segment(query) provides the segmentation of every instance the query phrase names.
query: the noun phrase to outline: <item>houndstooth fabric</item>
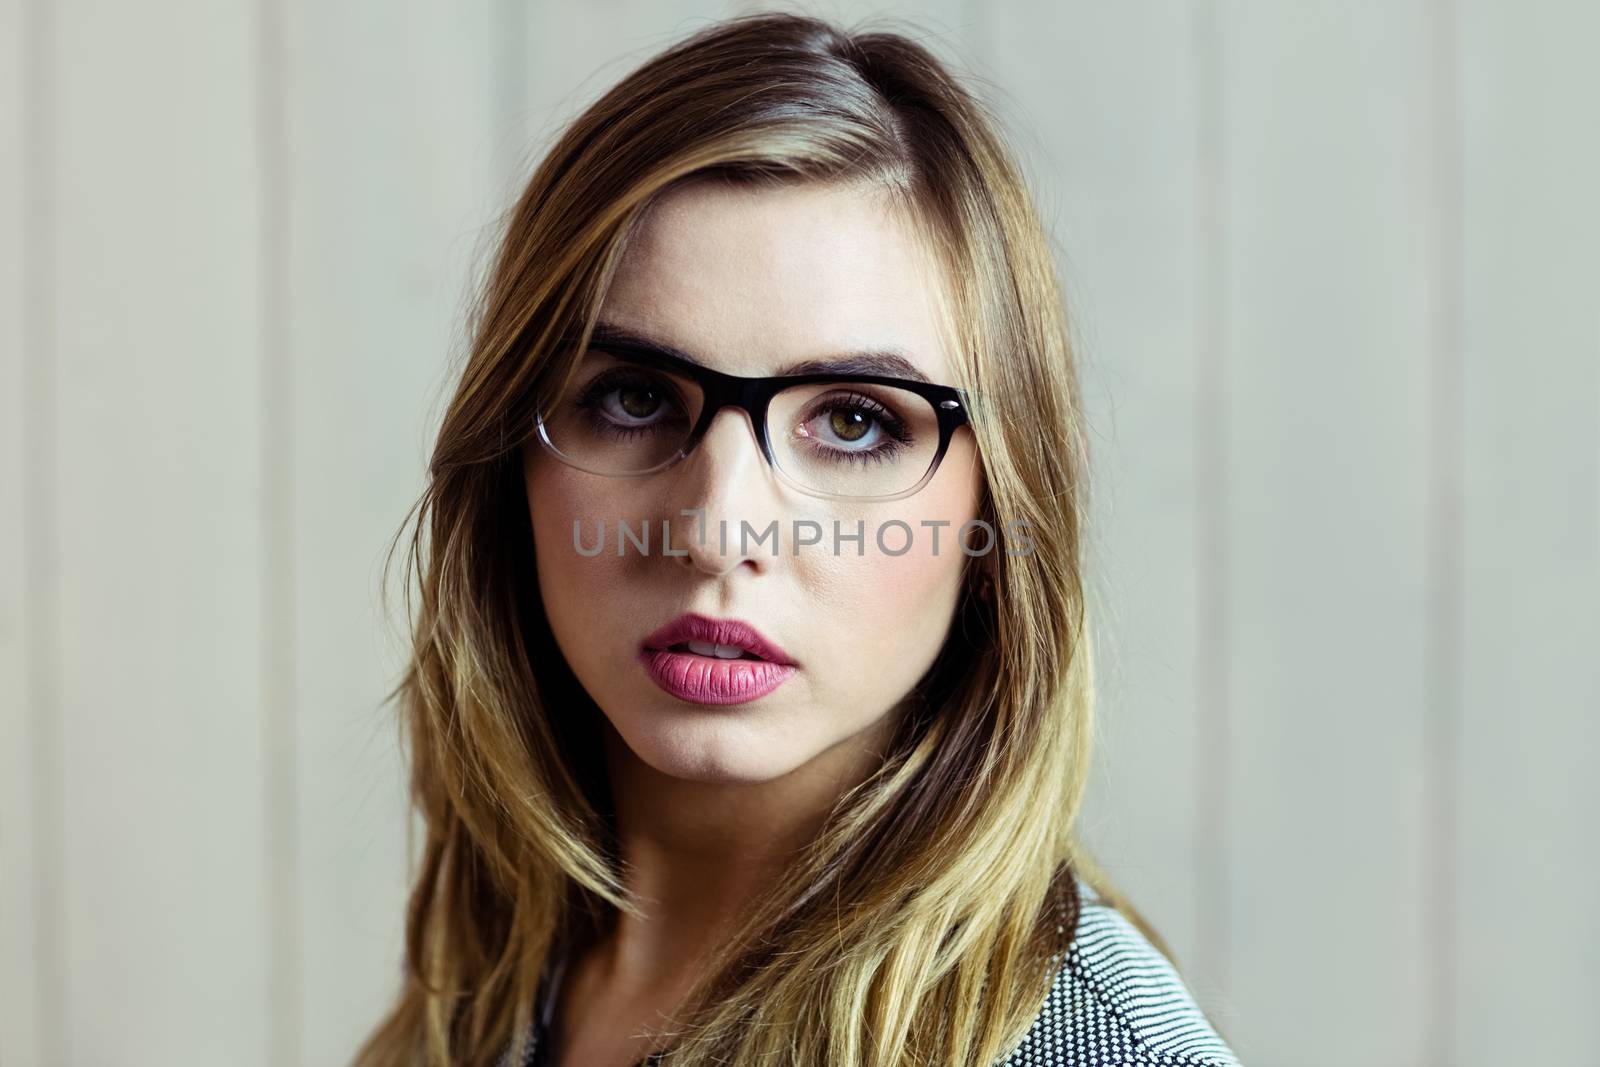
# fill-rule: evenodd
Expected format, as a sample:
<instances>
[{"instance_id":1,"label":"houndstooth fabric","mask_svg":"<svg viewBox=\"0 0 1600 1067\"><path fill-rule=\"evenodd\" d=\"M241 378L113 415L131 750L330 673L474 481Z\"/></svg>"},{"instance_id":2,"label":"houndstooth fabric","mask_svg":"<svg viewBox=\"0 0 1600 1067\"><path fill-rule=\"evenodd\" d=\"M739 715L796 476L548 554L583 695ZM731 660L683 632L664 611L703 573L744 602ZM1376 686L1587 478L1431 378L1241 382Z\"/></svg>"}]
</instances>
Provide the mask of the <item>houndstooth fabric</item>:
<instances>
[{"instance_id":1,"label":"houndstooth fabric","mask_svg":"<svg viewBox=\"0 0 1600 1067\"><path fill-rule=\"evenodd\" d=\"M1075 931L1046 1000L1020 1045L996 1067L1241 1067L1240 1061L1209 1021L1172 965L1124 915L1098 897L1081 879L1076 881L1080 903ZM548 1067L547 1033L554 1002L554 989L542 984L541 1007L522 1067ZM641 1067L652 1067L663 1062L659 1053L642 1062ZM508 1048L500 1067L512 1067Z\"/></svg>"},{"instance_id":2,"label":"houndstooth fabric","mask_svg":"<svg viewBox=\"0 0 1600 1067\"><path fill-rule=\"evenodd\" d=\"M1239 1060L1208 1020L1172 965L1123 914L1097 897L1080 879L1077 884L1082 903L1074 936L1067 947L1066 961L1024 1041L1003 1063L1003 1067L1241 1067Z\"/></svg>"}]
</instances>

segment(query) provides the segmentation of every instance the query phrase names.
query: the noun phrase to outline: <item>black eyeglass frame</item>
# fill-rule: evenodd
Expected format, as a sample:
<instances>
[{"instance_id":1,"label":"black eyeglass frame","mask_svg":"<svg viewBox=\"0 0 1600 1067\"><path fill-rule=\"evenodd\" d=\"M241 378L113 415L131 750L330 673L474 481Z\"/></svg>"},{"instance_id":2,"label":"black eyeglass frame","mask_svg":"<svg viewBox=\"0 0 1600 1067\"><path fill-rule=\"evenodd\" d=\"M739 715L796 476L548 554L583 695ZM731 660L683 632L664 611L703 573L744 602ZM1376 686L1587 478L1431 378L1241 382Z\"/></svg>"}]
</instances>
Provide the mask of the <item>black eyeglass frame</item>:
<instances>
[{"instance_id":1,"label":"black eyeglass frame","mask_svg":"<svg viewBox=\"0 0 1600 1067\"><path fill-rule=\"evenodd\" d=\"M693 379L700 388L705 404L684 443L672 457L644 471L619 473L593 470L573 461L547 437L542 409L535 412L536 431L541 443L559 459L579 469L609 477L641 477L661 472L690 455L702 440L716 414L724 407L738 407L748 414L767 465L780 479L802 493L818 498L865 502L901 500L921 490L938 470L956 430L969 423L968 391L956 386L867 373L819 372L809 374L748 377L728 374L650 347L619 341L592 341L587 348L605 352L625 362L651 366ZM831 494L799 484L776 460L768 434L767 413L772 397L790 387L824 382L874 384L916 393L930 402L939 426L939 442L928 469L915 485L895 494L867 496Z\"/></svg>"}]
</instances>

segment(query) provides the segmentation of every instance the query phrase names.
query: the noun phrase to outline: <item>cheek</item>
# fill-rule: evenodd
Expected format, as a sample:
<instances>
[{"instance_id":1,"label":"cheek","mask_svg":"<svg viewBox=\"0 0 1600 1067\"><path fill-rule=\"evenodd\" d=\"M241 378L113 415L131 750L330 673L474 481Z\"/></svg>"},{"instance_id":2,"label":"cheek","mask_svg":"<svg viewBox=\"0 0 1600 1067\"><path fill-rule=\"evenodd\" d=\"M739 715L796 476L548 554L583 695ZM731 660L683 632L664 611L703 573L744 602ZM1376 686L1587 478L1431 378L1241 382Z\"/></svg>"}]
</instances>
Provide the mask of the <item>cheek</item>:
<instances>
[{"instance_id":1,"label":"cheek","mask_svg":"<svg viewBox=\"0 0 1600 1067\"><path fill-rule=\"evenodd\" d=\"M606 522L609 539L614 503L585 476L541 455L525 463L525 477L540 594L553 632L570 661L583 662L598 653L599 637L609 632L607 604L629 588L629 568L638 565L638 556L631 553L619 558L613 550L585 556L575 544L574 523L578 524L577 542L593 548L599 523Z\"/></svg>"},{"instance_id":2,"label":"cheek","mask_svg":"<svg viewBox=\"0 0 1600 1067\"><path fill-rule=\"evenodd\" d=\"M887 687L909 688L933 660L948 634L967 568L975 561L962 552L959 537L962 524L978 517L981 480L970 448L954 448L932 482L918 493L866 515L864 554L857 556L853 543L846 543L839 554L828 553L813 557L812 589L817 592L817 618L839 663L849 662L854 669L834 675L845 683L879 680ZM843 531L854 532L856 515L840 522ZM978 548L986 540L981 534L972 535ZM882 548L876 535L881 530Z\"/></svg>"},{"instance_id":3,"label":"cheek","mask_svg":"<svg viewBox=\"0 0 1600 1067\"><path fill-rule=\"evenodd\" d=\"M852 553L825 559L826 572L815 584L824 590L813 603L820 646L827 648L825 682L836 695L849 691L873 694L874 699L861 702L865 706L888 706L905 694L931 662L944 641L959 592L962 568L959 552L943 542L939 557L924 553L917 547L898 558L869 553L860 559ZM897 529L886 536L903 536Z\"/></svg>"},{"instance_id":4,"label":"cheek","mask_svg":"<svg viewBox=\"0 0 1600 1067\"><path fill-rule=\"evenodd\" d=\"M525 479L540 587L547 599L562 586L562 582L575 570L571 565L574 555L572 525L585 519L578 499L568 491L567 480L540 458L525 462Z\"/></svg>"}]
</instances>

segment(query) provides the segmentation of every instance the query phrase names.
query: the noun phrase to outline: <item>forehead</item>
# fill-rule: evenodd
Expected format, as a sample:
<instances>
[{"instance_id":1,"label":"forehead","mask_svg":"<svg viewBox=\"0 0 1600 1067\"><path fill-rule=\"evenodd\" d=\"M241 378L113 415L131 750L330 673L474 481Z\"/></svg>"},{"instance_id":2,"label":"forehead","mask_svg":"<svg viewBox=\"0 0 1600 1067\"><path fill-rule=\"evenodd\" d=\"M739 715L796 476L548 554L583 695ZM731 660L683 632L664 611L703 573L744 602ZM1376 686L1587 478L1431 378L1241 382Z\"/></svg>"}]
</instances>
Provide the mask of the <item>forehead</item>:
<instances>
[{"instance_id":1,"label":"forehead","mask_svg":"<svg viewBox=\"0 0 1600 1067\"><path fill-rule=\"evenodd\" d=\"M759 189L702 181L677 187L657 200L633 235L602 308L602 319L683 351L702 363L729 373L754 376L778 373L790 364L854 350L892 348L903 352L932 382L953 383L948 341L938 314L944 283L941 268L918 241L912 226L879 189L801 184Z\"/></svg>"}]
</instances>

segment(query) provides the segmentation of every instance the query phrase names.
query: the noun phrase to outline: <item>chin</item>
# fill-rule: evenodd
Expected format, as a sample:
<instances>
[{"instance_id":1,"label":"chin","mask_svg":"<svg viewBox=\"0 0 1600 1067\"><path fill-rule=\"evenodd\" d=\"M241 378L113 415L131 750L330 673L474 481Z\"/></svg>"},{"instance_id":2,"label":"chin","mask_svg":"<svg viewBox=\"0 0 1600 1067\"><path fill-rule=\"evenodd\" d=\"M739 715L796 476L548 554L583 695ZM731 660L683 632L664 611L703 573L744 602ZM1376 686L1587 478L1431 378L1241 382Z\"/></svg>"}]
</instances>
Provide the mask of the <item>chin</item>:
<instances>
[{"instance_id":1,"label":"chin","mask_svg":"<svg viewBox=\"0 0 1600 1067\"><path fill-rule=\"evenodd\" d=\"M795 748L792 740L786 741L769 724L754 721L755 717L727 708L687 708L663 713L648 723L612 722L623 741L635 757L659 773L675 778L712 784L753 784L779 778L805 763L812 753Z\"/></svg>"}]
</instances>

